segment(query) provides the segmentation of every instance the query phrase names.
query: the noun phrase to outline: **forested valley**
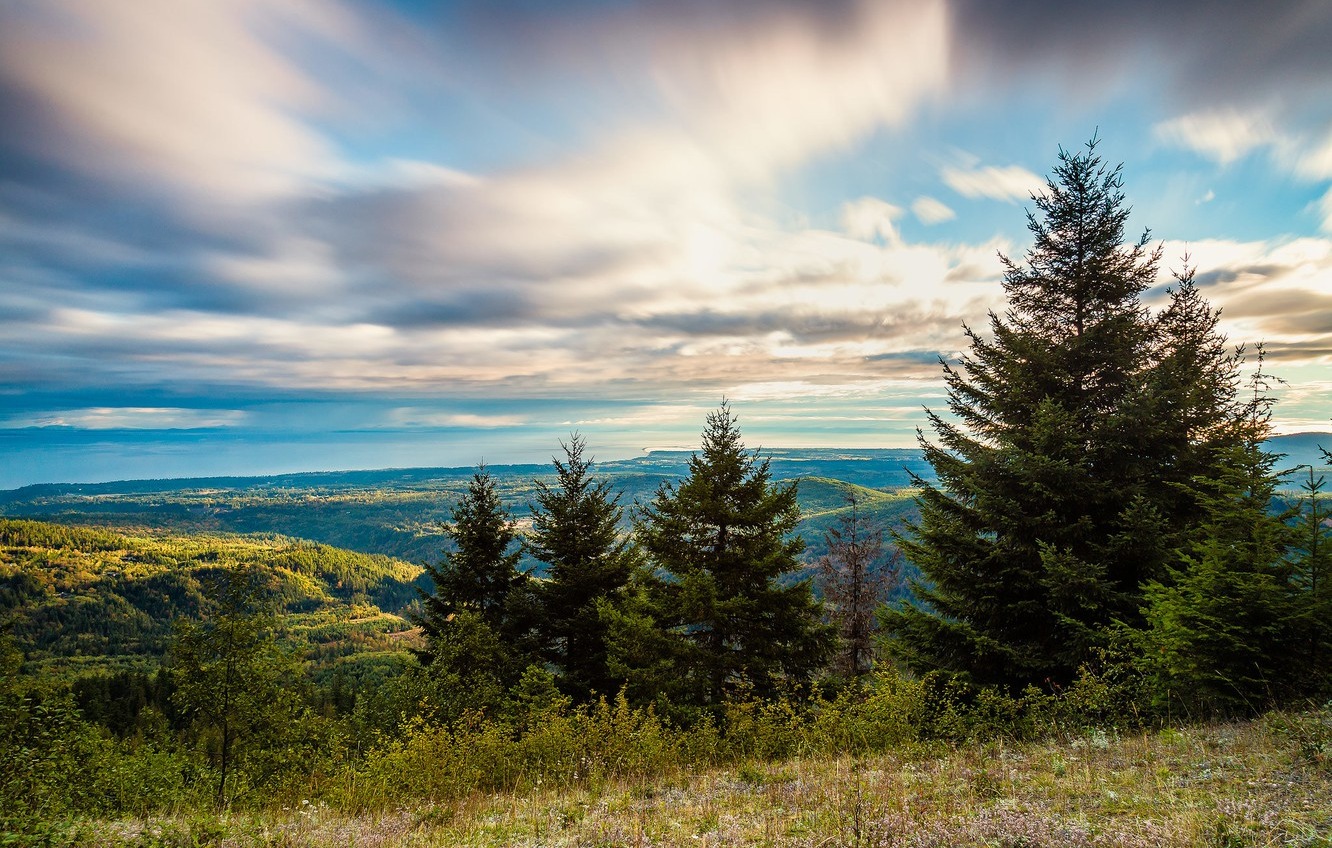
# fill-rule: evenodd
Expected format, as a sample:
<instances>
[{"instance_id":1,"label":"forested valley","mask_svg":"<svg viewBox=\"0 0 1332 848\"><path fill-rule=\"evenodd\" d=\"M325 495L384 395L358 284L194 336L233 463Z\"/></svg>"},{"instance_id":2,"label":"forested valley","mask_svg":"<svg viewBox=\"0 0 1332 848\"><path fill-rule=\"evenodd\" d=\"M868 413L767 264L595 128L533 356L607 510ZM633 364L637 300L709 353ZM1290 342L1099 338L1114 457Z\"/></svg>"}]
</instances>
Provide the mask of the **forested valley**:
<instances>
[{"instance_id":1,"label":"forested valley","mask_svg":"<svg viewBox=\"0 0 1332 848\"><path fill-rule=\"evenodd\" d=\"M1029 222L1034 244L1022 259L1006 259L1007 310L968 330L969 350L942 366L947 405L923 413L920 452L762 452L745 444L742 405L722 401L703 424L699 451L615 467L575 432L556 448L552 466L429 477L411 470L219 488L216 481L31 487L4 495L0 523L0 667L0 829L13 844L262 845L504 844L913 845L1332 845L1332 511L1322 477L1332 459L1315 440L1280 440L1271 429L1277 382L1260 347L1227 339L1186 262L1163 304L1142 304L1163 263L1147 237L1128 238L1120 172L1101 161L1093 144L1061 156Z\"/></svg>"}]
</instances>

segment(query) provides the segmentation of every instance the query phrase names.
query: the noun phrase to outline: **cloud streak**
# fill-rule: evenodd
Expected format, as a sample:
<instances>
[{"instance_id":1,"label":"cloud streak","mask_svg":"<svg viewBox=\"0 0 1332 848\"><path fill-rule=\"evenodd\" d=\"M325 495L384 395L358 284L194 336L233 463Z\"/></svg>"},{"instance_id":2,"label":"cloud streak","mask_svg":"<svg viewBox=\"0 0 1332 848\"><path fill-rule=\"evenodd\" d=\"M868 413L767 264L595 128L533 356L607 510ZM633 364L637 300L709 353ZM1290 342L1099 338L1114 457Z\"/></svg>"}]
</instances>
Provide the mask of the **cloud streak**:
<instances>
[{"instance_id":1,"label":"cloud streak","mask_svg":"<svg viewBox=\"0 0 1332 848\"><path fill-rule=\"evenodd\" d=\"M1329 13L1319 4L1280 3L1262 13L1240 5L1220 15L1192 2L1154 11L1143 1L1073 9L1033 0L999 6L960 0L610 4L464 3L427 11L387 1L373 8L327 0L287 2L16 1L0 9L0 105L9 117L0 159L0 404L55 388L70 394L57 409L0 408L0 418L90 428L115 417L125 427L252 426L253 419L186 408L234 396L379 397L411 428L522 429L512 410L437 410L430 399L659 398L798 390L825 398L876 390L888 381L938 382L937 358L962 346L961 325L1001 306L999 252L1020 257L1026 236L1013 206L1042 190L1045 156L1071 124L1081 134L1135 93L1133 125L1104 135L1141 160L1145 195L1165 193L1162 171L1211 168L1187 189L1187 208L1218 235L1187 245L1234 338L1268 338L1284 363L1324 363L1328 329L1316 317L1328 291L1332 188L1332 108L1327 102ZM1247 196L1245 168L1260 170L1268 188L1294 183L1304 196L1283 232L1250 233L1228 198ZM1004 127L1030 127L1012 148L1001 142ZM124 407L76 397L110 390ZM1191 202L1216 183L1213 203ZM1172 237L1171 220L1146 222ZM1149 96L1138 78L1162 82Z\"/></svg>"}]
</instances>

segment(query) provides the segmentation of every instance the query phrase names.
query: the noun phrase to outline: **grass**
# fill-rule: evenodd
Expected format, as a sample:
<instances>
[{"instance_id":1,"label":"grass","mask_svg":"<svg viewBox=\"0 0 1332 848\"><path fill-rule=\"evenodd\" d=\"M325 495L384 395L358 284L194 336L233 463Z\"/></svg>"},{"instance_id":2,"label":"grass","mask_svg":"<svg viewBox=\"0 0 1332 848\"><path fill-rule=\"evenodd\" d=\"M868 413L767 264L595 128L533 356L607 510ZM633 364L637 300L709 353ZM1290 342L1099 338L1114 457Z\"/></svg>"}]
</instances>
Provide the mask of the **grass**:
<instances>
[{"instance_id":1,"label":"grass","mask_svg":"<svg viewBox=\"0 0 1332 848\"><path fill-rule=\"evenodd\" d=\"M1118 737L1098 733L1064 742L1023 743L989 742L958 747L923 746L862 758L816 757L774 763L751 761L725 769L599 786L578 785L540 786L525 794L475 794L450 804L429 804L353 815L309 801L289 808L217 818L176 818L96 823L87 842L161 847L198 845L375 848L383 846L727 846L991 846L1108 846L1250 848L1273 846L1332 846L1332 771L1283 720L1270 720L1147 732Z\"/></svg>"}]
</instances>

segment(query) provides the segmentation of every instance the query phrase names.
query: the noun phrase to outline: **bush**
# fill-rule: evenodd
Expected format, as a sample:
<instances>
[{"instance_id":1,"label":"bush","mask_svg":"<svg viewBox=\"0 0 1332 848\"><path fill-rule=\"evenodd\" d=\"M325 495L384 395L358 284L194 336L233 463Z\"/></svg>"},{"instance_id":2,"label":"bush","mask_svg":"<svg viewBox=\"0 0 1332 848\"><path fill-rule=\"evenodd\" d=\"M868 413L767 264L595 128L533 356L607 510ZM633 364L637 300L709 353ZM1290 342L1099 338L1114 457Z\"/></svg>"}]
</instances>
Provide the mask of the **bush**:
<instances>
[{"instance_id":1,"label":"bush","mask_svg":"<svg viewBox=\"0 0 1332 848\"><path fill-rule=\"evenodd\" d=\"M112 755L113 745L82 721L71 697L3 690L0 694L0 762L5 766L0 772L0 830L18 830L24 833L35 821L51 822L76 812L107 810L108 804L96 789L97 777Z\"/></svg>"}]
</instances>

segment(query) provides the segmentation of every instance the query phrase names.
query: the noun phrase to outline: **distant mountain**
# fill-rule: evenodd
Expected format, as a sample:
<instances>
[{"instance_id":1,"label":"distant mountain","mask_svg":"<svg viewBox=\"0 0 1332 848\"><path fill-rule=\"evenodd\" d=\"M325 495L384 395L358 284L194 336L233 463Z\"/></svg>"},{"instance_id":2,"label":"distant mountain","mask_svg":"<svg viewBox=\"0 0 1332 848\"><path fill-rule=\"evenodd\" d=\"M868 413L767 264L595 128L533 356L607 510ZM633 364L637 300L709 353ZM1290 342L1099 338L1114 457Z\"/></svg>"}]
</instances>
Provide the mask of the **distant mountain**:
<instances>
[{"instance_id":1,"label":"distant mountain","mask_svg":"<svg viewBox=\"0 0 1332 848\"><path fill-rule=\"evenodd\" d=\"M139 480L91 484L43 484L0 492L0 514L72 524L165 530L178 533L277 533L358 551L396 556L412 562L437 561L446 543L442 528L475 468L422 468L293 474L251 477ZM776 480L817 477L838 480L868 489L896 489L911 484L911 473L928 473L917 450L870 450L852 451L816 449L766 451ZM633 503L646 503L662 484L687 475L690 452L656 451L631 459L597 463L593 471L610 479L626 508L626 528ZM534 479L551 479L550 465L490 465L503 500L522 524L530 513ZM823 512L827 505L808 506L802 491L802 509Z\"/></svg>"},{"instance_id":2,"label":"distant mountain","mask_svg":"<svg viewBox=\"0 0 1332 848\"><path fill-rule=\"evenodd\" d=\"M363 490L406 492L456 488L472 476L474 467L449 467L291 473L265 476L150 479L75 484L57 483L37 484L0 492L0 505L71 496L129 496L209 490L236 492L308 492L318 494ZM895 488L910 485L910 474L933 475L918 449L764 449L761 455L769 460L774 479L820 476L842 479L873 488ZM691 451L650 451L639 457L595 463L594 472L614 477L634 476L657 480L680 478L687 474ZM487 470L500 481L525 480L552 475L550 464L488 465Z\"/></svg>"},{"instance_id":3,"label":"distant mountain","mask_svg":"<svg viewBox=\"0 0 1332 848\"><path fill-rule=\"evenodd\" d=\"M1332 433L1320 432L1310 432L1277 436L1270 440L1268 444L1273 451L1284 455L1277 466L1283 469L1307 466L1332 471L1332 464L1322 452L1322 447L1332 452Z\"/></svg>"},{"instance_id":4,"label":"distant mountain","mask_svg":"<svg viewBox=\"0 0 1332 848\"><path fill-rule=\"evenodd\" d=\"M418 468L168 480L137 480L92 484L43 484L0 492L0 515L54 521L66 524L152 529L180 533L276 533L361 552L383 554L418 563L438 561L447 542L442 528L475 469L469 468ZM776 481L801 480L800 504L805 516L800 527L813 557L820 553L822 533L835 521L838 505L854 494L863 507L894 523L911 514L912 501L899 495L912 484L912 474L928 481L934 477L919 450L772 449L764 451ZM633 504L648 502L661 484L687 475L690 451L651 451L639 457L596 463L594 472L609 478L626 508L626 529ZM502 499L522 524L526 522L534 495L533 480L551 480L550 465L491 465ZM1270 447L1286 455L1282 467L1304 464L1327 466L1317 447L1332 444L1332 434L1311 433L1274 437Z\"/></svg>"}]
</instances>

